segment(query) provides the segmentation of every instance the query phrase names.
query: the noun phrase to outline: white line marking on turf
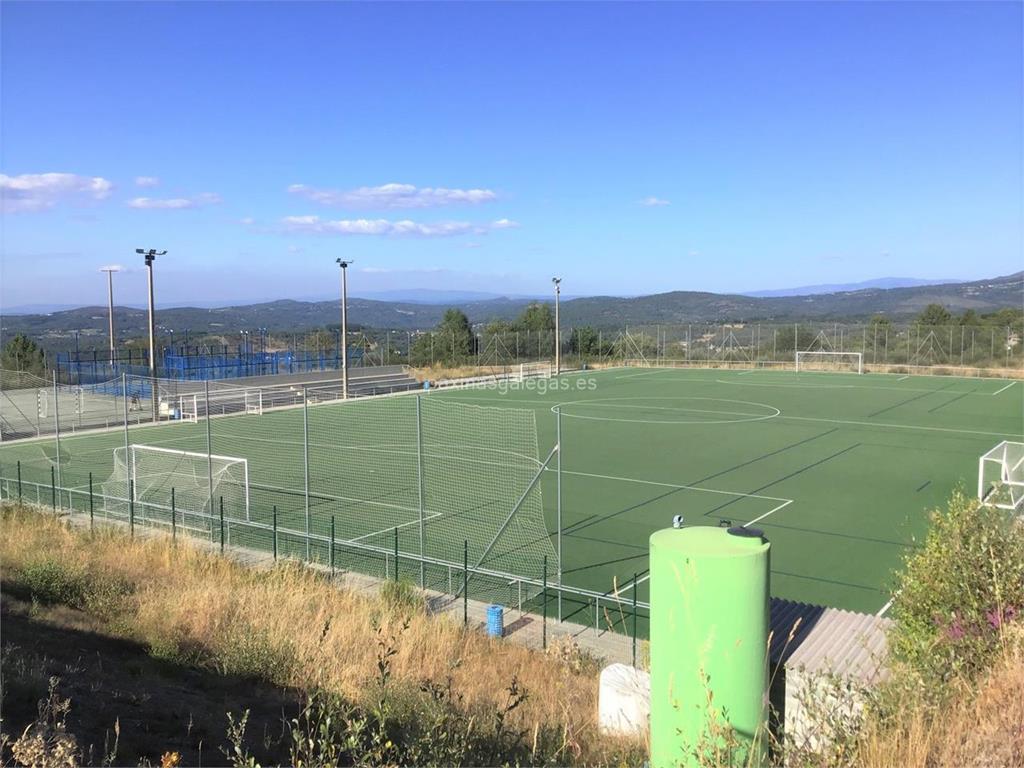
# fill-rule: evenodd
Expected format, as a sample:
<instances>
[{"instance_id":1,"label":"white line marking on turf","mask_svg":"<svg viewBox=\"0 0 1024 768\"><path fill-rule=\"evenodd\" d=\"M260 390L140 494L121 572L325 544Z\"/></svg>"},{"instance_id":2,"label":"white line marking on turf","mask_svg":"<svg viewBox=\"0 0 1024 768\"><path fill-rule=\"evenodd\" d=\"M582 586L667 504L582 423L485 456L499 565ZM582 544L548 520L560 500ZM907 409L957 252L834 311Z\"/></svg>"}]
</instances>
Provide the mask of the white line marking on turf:
<instances>
[{"instance_id":1,"label":"white line marking on turf","mask_svg":"<svg viewBox=\"0 0 1024 768\"><path fill-rule=\"evenodd\" d=\"M754 519L743 524L742 527L746 527L757 523L790 504L793 500L788 500L771 510Z\"/></svg>"},{"instance_id":2,"label":"white line marking on turf","mask_svg":"<svg viewBox=\"0 0 1024 768\"><path fill-rule=\"evenodd\" d=\"M664 482L583 472L566 470L562 469L562 474L581 476L616 481L638 483L672 488L698 491L740 497L754 498L789 503L794 500L780 497L774 497L752 493L737 492ZM556 471L549 468L549 471Z\"/></svg>"},{"instance_id":3,"label":"white line marking on turf","mask_svg":"<svg viewBox=\"0 0 1024 768\"><path fill-rule=\"evenodd\" d=\"M897 381L903 381L910 378L910 376L909 375L905 375L897 379Z\"/></svg>"},{"instance_id":4,"label":"white line marking on turf","mask_svg":"<svg viewBox=\"0 0 1024 768\"><path fill-rule=\"evenodd\" d=\"M877 617L884 617L885 615L892 606L894 601L894 597L887 602L882 607L875 615Z\"/></svg>"},{"instance_id":5,"label":"white line marking on turf","mask_svg":"<svg viewBox=\"0 0 1024 768\"><path fill-rule=\"evenodd\" d=\"M358 542L362 540L377 536L381 536L387 534L393 534L396 529L419 524L419 520L417 519L404 523L351 539L345 540L348 543ZM443 516L443 513L432 513L424 517L424 523Z\"/></svg>"},{"instance_id":6,"label":"white line marking on turf","mask_svg":"<svg viewBox=\"0 0 1024 768\"><path fill-rule=\"evenodd\" d=\"M784 414L776 418L785 419L860 426L916 430L933 431L964 434L981 435L993 437L1019 437L1019 433L1005 433L934 427L915 425L906 425L886 423L880 423L810 417L790 416Z\"/></svg>"},{"instance_id":7,"label":"white line marking on turf","mask_svg":"<svg viewBox=\"0 0 1024 768\"><path fill-rule=\"evenodd\" d=\"M674 372L680 369L657 369L659 370L648 371L632 374L615 376L614 379L628 379L659 374L663 374L667 372Z\"/></svg>"},{"instance_id":8,"label":"white line marking on turf","mask_svg":"<svg viewBox=\"0 0 1024 768\"><path fill-rule=\"evenodd\" d=\"M992 394L993 396L997 395L1013 386L1013 385L1017 383L1016 381L1011 382Z\"/></svg>"},{"instance_id":9,"label":"white line marking on turf","mask_svg":"<svg viewBox=\"0 0 1024 768\"><path fill-rule=\"evenodd\" d=\"M650 579L652 575L648 574L634 581L630 580L627 585L607 593L613 597L621 596L625 592L631 589L636 585L644 583Z\"/></svg>"}]
</instances>

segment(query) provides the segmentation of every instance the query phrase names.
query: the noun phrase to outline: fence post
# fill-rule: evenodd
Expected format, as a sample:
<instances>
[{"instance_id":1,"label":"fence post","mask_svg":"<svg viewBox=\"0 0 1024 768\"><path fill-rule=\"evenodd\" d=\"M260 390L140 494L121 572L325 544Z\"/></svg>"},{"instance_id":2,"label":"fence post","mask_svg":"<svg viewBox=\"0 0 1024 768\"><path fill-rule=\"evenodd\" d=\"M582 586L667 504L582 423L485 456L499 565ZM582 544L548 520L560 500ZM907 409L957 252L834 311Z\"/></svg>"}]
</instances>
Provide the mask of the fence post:
<instances>
[{"instance_id":1,"label":"fence post","mask_svg":"<svg viewBox=\"0 0 1024 768\"><path fill-rule=\"evenodd\" d=\"M273 558L276 563L278 556L278 545L277 522L277 508L275 504L273 507L272 518L273 544Z\"/></svg>"},{"instance_id":2,"label":"fence post","mask_svg":"<svg viewBox=\"0 0 1024 768\"><path fill-rule=\"evenodd\" d=\"M23 495L22 483L21 462L19 459L17 462L17 475L18 491L18 495L19 505L22 501Z\"/></svg>"},{"instance_id":3,"label":"fence post","mask_svg":"<svg viewBox=\"0 0 1024 768\"><path fill-rule=\"evenodd\" d=\"M90 526L90 530L93 530L94 526L94 507L93 484L93 475L91 471L89 474L89 506Z\"/></svg>"},{"instance_id":4,"label":"fence post","mask_svg":"<svg viewBox=\"0 0 1024 768\"><path fill-rule=\"evenodd\" d=\"M547 645L547 571L548 563L546 554L543 559L542 596L542 649L546 651Z\"/></svg>"},{"instance_id":5,"label":"fence post","mask_svg":"<svg viewBox=\"0 0 1024 768\"><path fill-rule=\"evenodd\" d=\"M637 661L637 604L638 574L634 572L632 602L632 616L633 620L632 631L632 666L636 669Z\"/></svg>"},{"instance_id":6,"label":"fence post","mask_svg":"<svg viewBox=\"0 0 1024 768\"><path fill-rule=\"evenodd\" d=\"M464 540L464 572L463 595L464 626L468 625L468 540Z\"/></svg>"},{"instance_id":7,"label":"fence post","mask_svg":"<svg viewBox=\"0 0 1024 768\"><path fill-rule=\"evenodd\" d=\"M329 556L331 575L333 580L335 573L335 517L333 514L331 517L330 544L330 552Z\"/></svg>"},{"instance_id":8,"label":"fence post","mask_svg":"<svg viewBox=\"0 0 1024 768\"><path fill-rule=\"evenodd\" d=\"M56 511L56 489L55 474L55 470L53 465L51 465L51 504L53 511Z\"/></svg>"},{"instance_id":9,"label":"fence post","mask_svg":"<svg viewBox=\"0 0 1024 768\"><path fill-rule=\"evenodd\" d=\"M399 538L398 527L394 527L394 576L396 583L399 579L399 565L398 561L399 555Z\"/></svg>"},{"instance_id":10,"label":"fence post","mask_svg":"<svg viewBox=\"0 0 1024 768\"><path fill-rule=\"evenodd\" d=\"M206 428L207 470L208 494L209 504L208 504L211 533L211 543L213 542L212 519L214 496L213 472L212 467L212 437L209 380L204 378L204 404ZM183 524L185 524L185 517L183 513ZM196 408L198 417L198 404Z\"/></svg>"},{"instance_id":11,"label":"fence post","mask_svg":"<svg viewBox=\"0 0 1024 768\"><path fill-rule=\"evenodd\" d=\"M134 480L129 477L129 514L130 536L134 537Z\"/></svg>"},{"instance_id":12,"label":"fence post","mask_svg":"<svg viewBox=\"0 0 1024 768\"><path fill-rule=\"evenodd\" d=\"M219 501L220 534L220 550L223 554L225 547L224 513L223 506L223 496L219 496Z\"/></svg>"},{"instance_id":13,"label":"fence post","mask_svg":"<svg viewBox=\"0 0 1024 768\"><path fill-rule=\"evenodd\" d=\"M60 442L59 400L57 378L57 374L54 370L53 377L54 411L55 433L57 478L62 485L62 478L60 474L61 455Z\"/></svg>"},{"instance_id":14,"label":"fence post","mask_svg":"<svg viewBox=\"0 0 1024 768\"><path fill-rule=\"evenodd\" d=\"M171 487L171 513L172 535L172 542L176 540L176 507L175 488Z\"/></svg>"},{"instance_id":15,"label":"fence post","mask_svg":"<svg viewBox=\"0 0 1024 768\"><path fill-rule=\"evenodd\" d=\"M562 523L562 446L561 411L559 407L556 411L556 439L558 454L556 468L556 515L558 570L557 578L558 588L558 604L557 609L559 622L562 621Z\"/></svg>"},{"instance_id":16,"label":"fence post","mask_svg":"<svg viewBox=\"0 0 1024 768\"><path fill-rule=\"evenodd\" d=\"M419 581L421 589L425 587L425 534L424 501L423 456L421 398L418 394L415 399L416 405L417 460L418 466L418 500L420 567Z\"/></svg>"},{"instance_id":17,"label":"fence post","mask_svg":"<svg viewBox=\"0 0 1024 768\"><path fill-rule=\"evenodd\" d=\"M304 459L304 500L305 522L306 548L306 562L310 562L310 506L309 483L309 444L308 421L308 395L306 386L303 386L303 437Z\"/></svg>"}]
</instances>

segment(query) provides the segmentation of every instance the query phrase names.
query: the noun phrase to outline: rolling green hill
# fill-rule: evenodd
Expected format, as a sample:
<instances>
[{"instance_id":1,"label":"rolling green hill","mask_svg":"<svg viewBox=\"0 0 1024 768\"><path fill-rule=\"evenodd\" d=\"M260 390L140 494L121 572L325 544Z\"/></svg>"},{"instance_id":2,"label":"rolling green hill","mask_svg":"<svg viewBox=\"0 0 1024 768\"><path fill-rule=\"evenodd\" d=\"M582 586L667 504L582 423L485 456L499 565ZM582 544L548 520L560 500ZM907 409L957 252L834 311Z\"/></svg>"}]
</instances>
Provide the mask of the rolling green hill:
<instances>
[{"instance_id":1,"label":"rolling green hill","mask_svg":"<svg viewBox=\"0 0 1024 768\"><path fill-rule=\"evenodd\" d=\"M631 298L599 296L563 301L561 314L566 327L584 325L610 329L630 325L741 321L786 322L801 320L860 320L882 313L896 320L913 318L929 303L938 303L957 313L971 308L980 313L1024 305L1024 272L980 281L887 289L870 289L804 296L768 297L676 291ZM339 323L337 301L311 302L283 300L264 303L220 308L179 307L158 310L158 321L165 335L168 329L194 334L234 334L243 329L266 328L273 332L298 332ZM8 315L2 318L2 334L25 333L40 339L60 337L77 330L85 337L106 334L106 308L93 306L45 314ZM349 317L354 326L405 330L429 329L438 323L446 307L442 305L351 299ZM459 303L473 323L514 319L530 301L523 299L493 299ZM146 312L137 308L116 308L115 320L120 336L143 336L146 332Z\"/></svg>"}]
</instances>

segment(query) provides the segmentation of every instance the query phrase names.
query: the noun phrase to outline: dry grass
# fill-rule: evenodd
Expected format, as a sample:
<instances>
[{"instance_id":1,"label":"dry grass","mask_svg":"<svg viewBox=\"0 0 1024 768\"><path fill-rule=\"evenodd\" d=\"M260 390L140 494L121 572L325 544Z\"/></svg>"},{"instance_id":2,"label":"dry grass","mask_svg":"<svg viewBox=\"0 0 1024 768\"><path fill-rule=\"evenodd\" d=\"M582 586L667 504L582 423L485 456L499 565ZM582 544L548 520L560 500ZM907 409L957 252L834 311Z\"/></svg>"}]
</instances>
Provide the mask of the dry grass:
<instances>
[{"instance_id":1,"label":"dry grass","mask_svg":"<svg viewBox=\"0 0 1024 768\"><path fill-rule=\"evenodd\" d=\"M956 687L944 706L935 711L923 706L908 707L897 722L883 724L869 720L859 736L858 764L870 768L952 766L991 766L1024 767L1024 626L1018 624L1007 636L1003 652L983 681L973 687L965 683Z\"/></svg>"},{"instance_id":2,"label":"dry grass","mask_svg":"<svg viewBox=\"0 0 1024 768\"><path fill-rule=\"evenodd\" d=\"M335 589L321 576L294 565L258 572L179 542L175 548L168 540L129 539L119 532L77 530L45 514L9 509L4 514L0 551L5 579L45 557L78 572L125 581L133 588L120 614L111 622L124 633L148 644L155 654L205 664L232 674L256 674L278 684L306 689L319 685L362 703L376 674L379 635L399 637L392 663L395 680L416 684L428 680L443 683L450 675L467 704L500 704L514 675L530 695L515 714L524 729L557 724L576 757L601 760L603 747L596 730L598 682L595 670L580 670L558 659L469 632L451 620L393 609L381 598Z\"/></svg>"}]
</instances>

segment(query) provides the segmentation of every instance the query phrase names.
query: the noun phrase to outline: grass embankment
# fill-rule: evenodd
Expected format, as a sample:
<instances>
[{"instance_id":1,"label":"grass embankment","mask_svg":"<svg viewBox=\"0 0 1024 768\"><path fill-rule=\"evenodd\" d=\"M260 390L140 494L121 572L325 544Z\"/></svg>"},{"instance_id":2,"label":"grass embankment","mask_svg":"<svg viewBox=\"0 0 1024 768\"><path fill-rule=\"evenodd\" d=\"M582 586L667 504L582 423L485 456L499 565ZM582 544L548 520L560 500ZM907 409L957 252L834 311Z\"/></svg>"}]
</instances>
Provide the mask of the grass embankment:
<instances>
[{"instance_id":1,"label":"grass embankment","mask_svg":"<svg viewBox=\"0 0 1024 768\"><path fill-rule=\"evenodd\" d=\"M876 689L855 691L838 684L832 689L841 707L810 701L812 720L806 742L786 745L789 766L844 766L869 768L955 766L1008 766L1024 768L1024 521L1002 510L985 507L957 491L945 509L933 511L929 533L919 547L910 551L896 576L892 614L897 621L888 638L890 679ZM849 706L854 699L864 706ZM816 749L824 740L829 746Z\"/></svg>"},{"instance_id":2,"label":"grass embankment","mask_svg":"<svg viewBox=\"0 0 1024 768\"><path fill-rule=\"evenodd\" d=\"M595 664L543 654L491 639L421 610L413 590L392 589L375 596L336 589L321 575L292 564L256 571L181 543L129 538L120 531L75 529L44 513L5 507L0 548L5 627L23 626L23 644L4 643L5 703L4 734L15 740L27 724L17 702L47 699L47 677L60 673L51 701L71 700L65 729L75 738L80 759L99 761L120 740L115 762L159 761L164 752L178 751L186 764L223 764L235 747L261 761L371 763L617 762L641 747L602 739L596 730L597 672ZM190 684L213 693L202 703L169 694L160 724L142 722L135 714L167 691L169 678L175 692ZM105 688L118 673L130 676L132 693ZM236 724L246 710L253 710L243 738ZM128 733L127 719L153 736ZM30 639L57 634L50 645ZM176 737L168 723L181 724Z\"/></svg>"}]
</instances>

